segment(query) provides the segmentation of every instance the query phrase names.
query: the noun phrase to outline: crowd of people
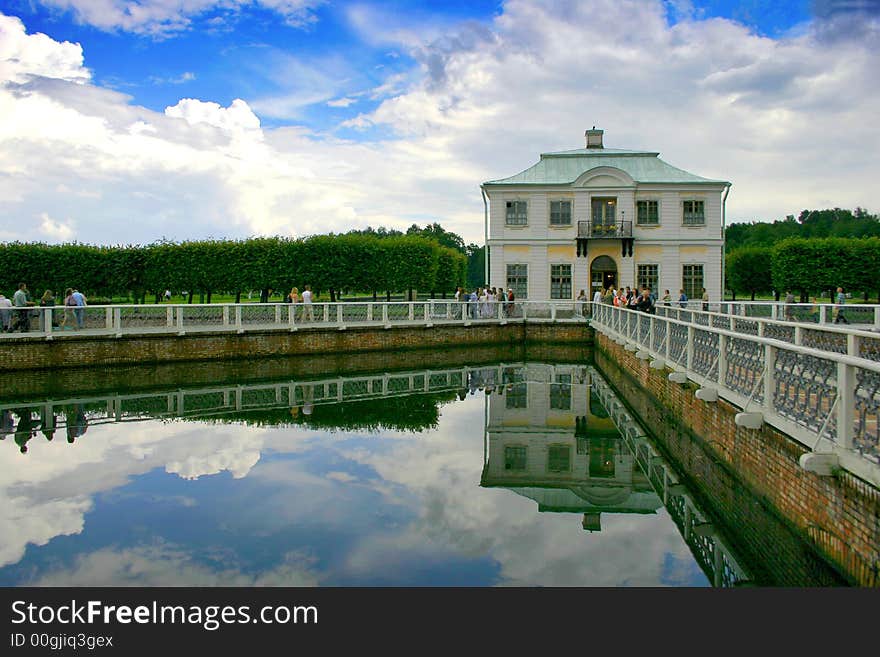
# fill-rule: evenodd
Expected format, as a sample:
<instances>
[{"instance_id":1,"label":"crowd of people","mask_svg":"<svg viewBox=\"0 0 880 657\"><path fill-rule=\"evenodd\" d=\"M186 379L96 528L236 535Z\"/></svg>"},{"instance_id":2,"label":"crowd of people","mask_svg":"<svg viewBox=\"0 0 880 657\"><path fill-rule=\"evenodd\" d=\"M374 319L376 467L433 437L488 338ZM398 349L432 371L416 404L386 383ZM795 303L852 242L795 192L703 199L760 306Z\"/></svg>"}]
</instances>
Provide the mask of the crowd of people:
<instances>
[{"instance_id":1,"label":"crowd of people","mask_svg":"<svg viewBox=\"0 0 880 657\"><path fill-rule=\"evenodd\" d=\"M46 289L38 301L34 301L26 283L20 283L11 300L0 292L0 332L27 332L31 330L33 318L39 318L39 331L46 331L45 321L48 315L39 309L57 306L56 298L52 290ZM52 313L52 328L69 329L80 329L84 328L85 308L88 304L84 295L75 288L66 288L62 304L64 308L63 313Z\"/></svg>"},{"instance_id":2,"label":"crowd of people","mask_svg":"<svg viewBox=\"0 0 880 657\"><path fill-rule=\"evenodd\" d=\"M652 314L656 312L657 298L649 287L643 286L639 289L628 286L617 289L612 286L601 290L597 290L592 301L597 304L601 303L640 311ZM662 303L667 306L671 305L671 295L667 289L662 299Z\"/></svg>"},{"instance_id":3,"label":"crowd of people","mask_svg":"<svg viewBox=\"0 0 880 657\"><path fill-rule=\"evenodd\" d=\"M461 287L457 288L454 297L456 302L462 303L462 317L474 319L485 319L495 317L498 311L497 304L501 304L500 312L503 316L510 317L514 316L515 308L515 295L513 289L509 288L506 292L503 288L487 287L476 288L473 292L468 292Z\"/></svg>"}]
</instances>

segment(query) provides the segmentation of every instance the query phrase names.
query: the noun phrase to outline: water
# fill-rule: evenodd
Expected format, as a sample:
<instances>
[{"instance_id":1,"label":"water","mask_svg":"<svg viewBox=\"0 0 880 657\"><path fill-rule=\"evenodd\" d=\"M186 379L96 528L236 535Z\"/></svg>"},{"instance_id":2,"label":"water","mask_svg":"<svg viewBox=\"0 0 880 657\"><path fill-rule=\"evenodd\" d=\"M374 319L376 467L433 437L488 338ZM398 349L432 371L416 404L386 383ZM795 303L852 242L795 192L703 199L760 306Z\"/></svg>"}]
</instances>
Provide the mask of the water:
<instances>
[{"instance_id":1,"label":"water","mask_svg":"<svg viewBox=\"0 0 880 657\"><path fill-rule=\"evenodd\" d=\"M54 395L51 409L29 402L1 405L7 422L31 414L33 430L4 434L0 449L0 487L4 501L0 515L0 585L139 586L708 586L706 572L627 442L620 435L597 394L598 372L583 365L518 364L325 378L303 384L304 378L188 389L170 385L161 390Z\"/></svg>"}]
</instances>

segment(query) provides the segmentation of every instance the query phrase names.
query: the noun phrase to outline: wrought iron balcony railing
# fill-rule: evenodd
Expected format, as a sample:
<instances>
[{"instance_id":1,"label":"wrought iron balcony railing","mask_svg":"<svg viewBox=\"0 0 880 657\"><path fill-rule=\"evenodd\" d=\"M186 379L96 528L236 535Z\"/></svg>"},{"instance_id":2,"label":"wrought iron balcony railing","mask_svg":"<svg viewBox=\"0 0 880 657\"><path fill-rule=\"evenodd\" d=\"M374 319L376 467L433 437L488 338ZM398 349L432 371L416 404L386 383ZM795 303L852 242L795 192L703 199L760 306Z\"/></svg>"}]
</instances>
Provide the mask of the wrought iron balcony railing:
<instances>
[{"instance_id":1,"label":"wrought iron balcony railing","mask_svg":"<svg viewBox=\"0 0 880 657\"><path fill-rule=\"evenodd\" d=\"M621 221L610 224L597 223L590 221L579 221L577 238L628 238L632 237L632 221Z\"/></svg>"}]
</instances>

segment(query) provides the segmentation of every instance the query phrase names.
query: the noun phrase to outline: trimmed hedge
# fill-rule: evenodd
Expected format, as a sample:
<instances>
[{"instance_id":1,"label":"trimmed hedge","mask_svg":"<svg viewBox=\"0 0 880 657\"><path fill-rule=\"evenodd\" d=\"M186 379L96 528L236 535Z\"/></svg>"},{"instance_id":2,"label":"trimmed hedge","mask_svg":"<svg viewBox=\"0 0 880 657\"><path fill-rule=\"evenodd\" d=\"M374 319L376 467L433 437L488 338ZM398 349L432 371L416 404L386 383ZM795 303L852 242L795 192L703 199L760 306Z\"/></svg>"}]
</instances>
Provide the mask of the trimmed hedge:
<instances>
[{"instance_id":1,"label":"trimmed hedge","mask_svg":"<svg viewBox=\"0 0 880 657\"><path fill-rule=\"evenodd\" d=\"M448 292L465 283L467 256L427 238L413 236L377 237L357 234L337 235L330 234L300 239L264 237L241 240L209 240L106 247L74 243L55 245L16 242L0 244L0 289L10 297L21 281L27 283L33 297L38 298L46 288L61 296L66 287L75 287L90 297L130 296L144 301L149 294L157 300L166 289L196 294L232 293L258 289L286 292L296 285L302 291L308 283L316 293L328 290L333 300L340 291L363 291L390 294L412 290Z\"/></svg>"}]
</instances>

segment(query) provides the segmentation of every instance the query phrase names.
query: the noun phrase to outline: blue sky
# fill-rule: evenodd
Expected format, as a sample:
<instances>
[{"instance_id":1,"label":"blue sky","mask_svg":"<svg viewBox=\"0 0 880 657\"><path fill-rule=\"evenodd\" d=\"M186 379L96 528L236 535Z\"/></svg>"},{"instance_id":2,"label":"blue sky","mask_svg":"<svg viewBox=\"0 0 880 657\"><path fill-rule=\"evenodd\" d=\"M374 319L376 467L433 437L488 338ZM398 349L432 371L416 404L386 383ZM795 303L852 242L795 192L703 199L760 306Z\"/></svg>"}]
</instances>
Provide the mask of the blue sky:
<instances>
[{"instance_id":1,"label":"blue sky","mask_svg":"<svg viewBox=\"0 0 880 657\"><path fill-rule=\"evenodd\" d=\"M880 143L874 122L880 103L877 87L880 0L710 1L674 0L509 0L505 2L330 2L320 0L3 0L0 6L0 164L0 238L111 243L267 234L303 235L381 225L398 228L436 220L473 242L482 242L481 181L509 176L533 164L540 152L580 147L584 129L594 124L605 129L607 147L655 150L668 162L702 176L733 181L727 216L731 221L772 220L811 207L863 207L879 212L873 157ZM818 137L833 134L834 153Z\"/></svg>"},{"instance_id":2,"label":"blue sky","mask_svg":"<svg viewBox=\"0 0 880 657\"><path fill-rule=\"evenodd\" d=\"M261 6L246 6L233 14L215 7L190 17L190 24L184 29L160 35L101 29L83 22L76 12L23 0L11 0L8 13L22 17L31 32L42 32L57 40L81 43L88 56L86 64L92 71L94 83L130 94L135 103L159 112L186 96L228 105L236 98L251 100L295 89L316 101L290 111L289 116L257 113L264 127L298 123L320 131L332 130L345 120L376 108L380 100L363 96L393 74L408 75L418 64L405 47L369 40L358 27L350 12L375 11L404 27L425 26L429 33L467 20L486 24L502 11L502 3L479 1L420 1L391 0L375 3L318 3L310 12L313 21L304 27L287 25L283 16ZM702 19L717 17L739 21L765 36L779 36L811 19L810 0L783 2L768 0L712 0L701 2L667 2L669 24L696 17ZM329 101L353 98L351 105L328 107L322 95L337 96ZM361 139L362 134L347 130L346 137Z\"/></svg>"}]
</instances>

